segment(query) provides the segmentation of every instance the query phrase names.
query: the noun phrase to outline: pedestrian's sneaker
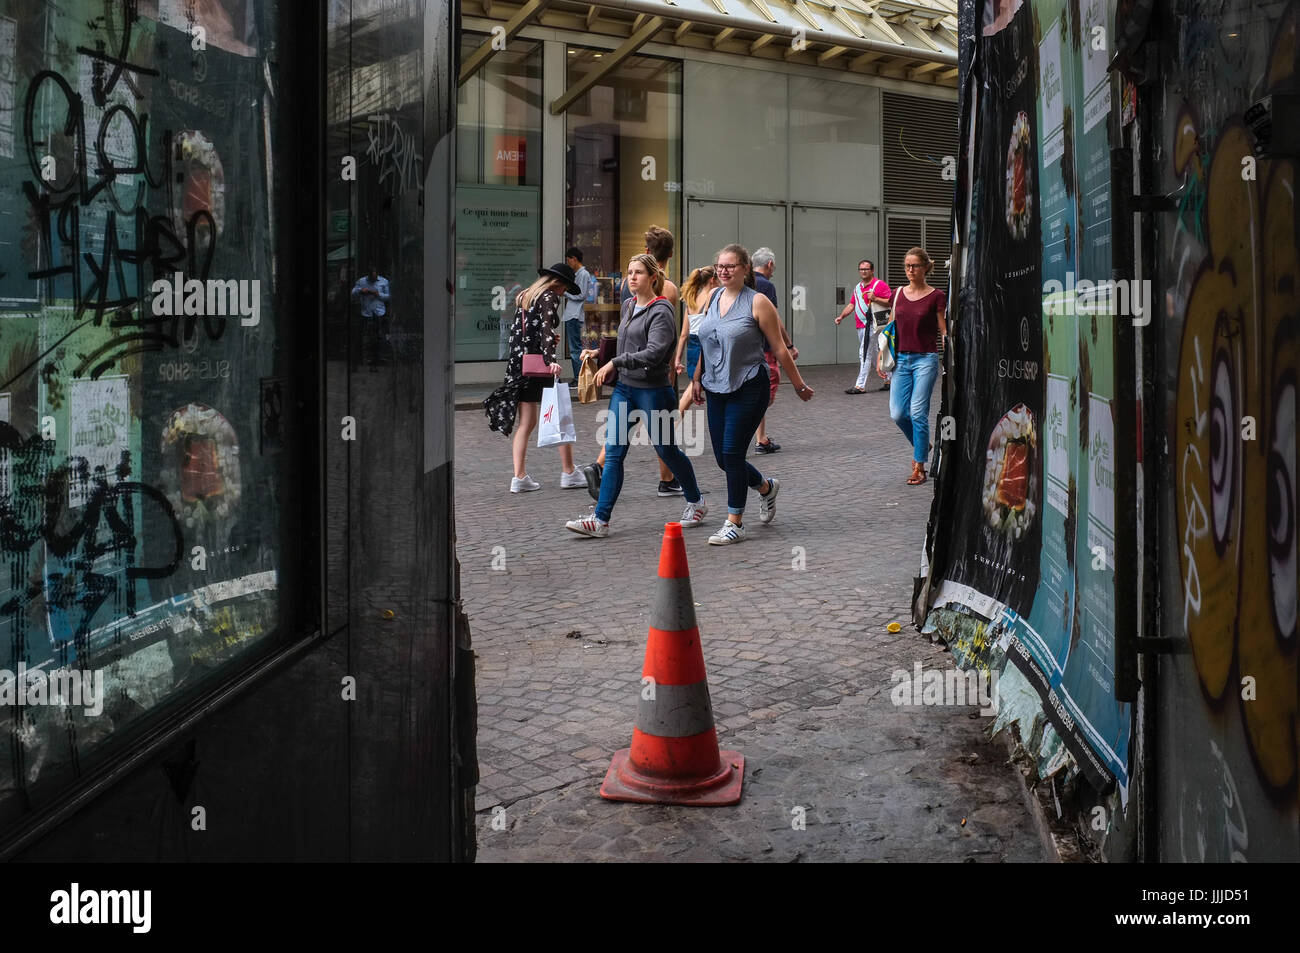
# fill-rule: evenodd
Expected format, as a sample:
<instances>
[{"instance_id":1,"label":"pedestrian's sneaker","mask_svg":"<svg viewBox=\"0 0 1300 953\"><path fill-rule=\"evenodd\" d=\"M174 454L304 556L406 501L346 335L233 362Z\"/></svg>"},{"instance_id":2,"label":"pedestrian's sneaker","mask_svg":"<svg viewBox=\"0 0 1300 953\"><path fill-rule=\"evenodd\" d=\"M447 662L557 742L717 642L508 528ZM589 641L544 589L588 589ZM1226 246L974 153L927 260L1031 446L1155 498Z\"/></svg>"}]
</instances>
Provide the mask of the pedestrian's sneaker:
<instances>
[{"instance_id":1,"label":"pedestrian's sneaker","mask_svg":"<svg viewBox=\"0 0 1300 953\"><path fill-rule=\"evenodd\" d=\"M756 444L756 453L768 454L778 452L782 446L769 438L766 442Z\"/></svg>"},{"instance_id":2,"label":"pedestrian's sneaker","mask_svg":"<svg viewBox=\"0 0 1300 953\"><path fill-rule=\"evenodd\" d=\"M596 518L594 513L566 523L566 528L571 531L580 535L595 537L605 537L609 535L609 523Z\"/></svg>"},{"instance_id":3,"label":"pedestrian's sneaker","mask_svg":"<svg viewBox=\"0 0 1300 953\"><path fill-rule=\"evenodd\" d=\"M759 493L759 520L764 523L769 523L773 520L776 510L776 501L779 490L779 481L774 477L769 477L770 488L766 495Z\"/></svg>"},{"instance_id":4,"label":"pedestrian's sneaker","mask_svg":"<svg viewBox=\"0 0 1300 953\"><path fill-rule=\"evenodd\" d=\"M600 463L593 463L580 468L587 486L589 494L593 500L599 501L600 488L603 469Z\"/></svg>"},{"instance_id":5,"label":"pedestrian's sneaker","mask_svg":"<svg viewBox=\"0 0 1300 953\"><path fill-rule=\"evenodd\" d=\"M657 494L661 497L668 497L676 495L682 495L683 491L678 481L674 479L670 481L660 481L658 487Z\"/></svg>"},{"instance_id":6,"label":"pedestrian's sneaker","mask_svg":"<svg viewBox=\"0 0 1300 953\"><path fill-rule=\"evenodd\" d=\"M512 478L510 490L513 493L528 492L541 489L541 485L526 474L523 478L515 477Z\"/></svg>"},{"instance_id":7,"label":"pedestrian's sneaker","mask_svg":"<svg viewBox=\"0 0 1300 953\"><path fill-rule=\"evenodd\" d=\"M581 471L576 469L571 473L562 473L561 482L560 484L561 488L576 488L585 487L587 484L586 478Z\"/></svg>"},{"instance_id":8,"label":"pedestrian's sneaker","mask_svg":"<svg viewBox=\"0 0 1300 953\"><path fill-rule=\"evenodd\" d=\"M683 514L679 522L683 528L687 528L702 525L704 518L707 513L707 505L702 499L698 502L694 503L687 502Z\"/></svg>"},{"instance_id":9,"label":"pedestrian's sneaker","mask_svg":"<svg viewBox=\"0 0 1300 953\"><path fill-rule=\"evenodd\" d=\"M710 545L725 545L742 542L745 538L745 532L743 527L727 519L719 530L708 539Z\"/></svg>"}]
</instances>

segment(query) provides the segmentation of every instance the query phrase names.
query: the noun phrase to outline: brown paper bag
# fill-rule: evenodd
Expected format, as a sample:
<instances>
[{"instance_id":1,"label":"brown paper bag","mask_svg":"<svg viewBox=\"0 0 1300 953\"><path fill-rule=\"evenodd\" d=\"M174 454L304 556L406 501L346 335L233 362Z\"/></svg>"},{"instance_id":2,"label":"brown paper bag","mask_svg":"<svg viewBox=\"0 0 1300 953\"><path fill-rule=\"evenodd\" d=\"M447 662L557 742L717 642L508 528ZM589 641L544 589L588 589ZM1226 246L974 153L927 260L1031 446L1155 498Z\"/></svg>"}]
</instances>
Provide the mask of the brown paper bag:
<instances>
[{"instance_id":1,"label":"brown paper bag","mask_svg":"<svg viewBox=\"0 0 1300 953\"><path fill-rule=\"evenodd\" d=\"M578 401L583 404L595 402L599 399L599 389L595 383L595 377L599 368L595 357L590 357L582 362L578 382Z\"/></svg>"}]
</instances>

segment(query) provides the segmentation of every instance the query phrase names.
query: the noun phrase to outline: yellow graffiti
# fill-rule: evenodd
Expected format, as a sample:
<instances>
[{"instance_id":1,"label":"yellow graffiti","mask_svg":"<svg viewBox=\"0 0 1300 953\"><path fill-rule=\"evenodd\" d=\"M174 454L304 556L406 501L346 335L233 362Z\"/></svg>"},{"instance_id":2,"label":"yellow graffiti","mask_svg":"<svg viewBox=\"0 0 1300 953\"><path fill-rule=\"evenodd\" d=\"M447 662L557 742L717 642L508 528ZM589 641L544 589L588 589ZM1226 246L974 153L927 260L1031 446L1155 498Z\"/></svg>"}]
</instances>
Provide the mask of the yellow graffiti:
<instances>
[{"instance_id":1,"label":"yellow graffiti","mask_svg":"<svg viewBox=\"0 0 1300 953\"><path fill-rule=\"evenodd\" d=\"M1180 609L1202 687L1211 700L1239 697L1238 682L1249 675L1256 683L1255 699L1239 701L1256 767L1269 785L1280 789L1294 781L1298 766L1296 590L1296 335L1300 280L1294 231L1296 163L1290 160L1259 160L1257 178L1242 177L1243 159L1253 154L1247 130L1236 122L1223 127L1207 165L1206 255L1188 296L1179 356L1175 427L1176 514L1183 596ZM1280 26L1268 74L1271 87L1288 79L1294 62L1296 20L1292 11ZM1202 137L1188 108L1180 114L1174 156L1183 168L1197 159ZM1257 422L1255 439L1243 439L1243 421L1248 417Z\"/></svg>"}]
</instances>

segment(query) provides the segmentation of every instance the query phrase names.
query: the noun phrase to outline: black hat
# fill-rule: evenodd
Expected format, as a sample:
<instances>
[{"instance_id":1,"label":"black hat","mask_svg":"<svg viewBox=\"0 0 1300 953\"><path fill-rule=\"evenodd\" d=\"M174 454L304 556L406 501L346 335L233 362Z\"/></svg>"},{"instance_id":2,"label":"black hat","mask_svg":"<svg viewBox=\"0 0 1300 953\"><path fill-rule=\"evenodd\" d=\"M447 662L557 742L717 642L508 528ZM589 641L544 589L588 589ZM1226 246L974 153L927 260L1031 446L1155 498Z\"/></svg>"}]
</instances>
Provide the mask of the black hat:
<instances>
[{"instance_id":1,"label":"black hat","mask_svg":"<svg viewBox=\"0 0 1300 953\"><path fill-rule=\"evenodd\" d=\"M549 276L564 281L571 294L578 294L581 290L575 280L575 271L565 263L559 263L547 268L538 269L539 276Z\"/></svg>"}]
</instances>

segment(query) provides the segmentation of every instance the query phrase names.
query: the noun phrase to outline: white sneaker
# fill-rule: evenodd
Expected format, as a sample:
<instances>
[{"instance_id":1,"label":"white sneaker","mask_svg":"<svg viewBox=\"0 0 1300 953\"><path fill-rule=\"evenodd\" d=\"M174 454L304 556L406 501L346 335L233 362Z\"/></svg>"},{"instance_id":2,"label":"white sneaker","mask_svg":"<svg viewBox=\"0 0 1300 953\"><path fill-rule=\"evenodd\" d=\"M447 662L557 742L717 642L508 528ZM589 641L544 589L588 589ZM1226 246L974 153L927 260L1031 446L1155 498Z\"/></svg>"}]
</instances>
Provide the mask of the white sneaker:
<instances>
[{"instance_id":1,"label":"white sneaker","mask_svg":"<svg viewBox=\"0 0 1300 953\"><path fill-rule=\"evenodd\" d=\"M585 488L587 485L586 479L582 472L576 468L572 473L562 473L560 485L561 488Z\"/></svg>"},{"instance_id":2,"label":"white sneaker","mask_svg":"<svg viewBox=\"0 0 1300 953\"><path fill-rule=\"evenodd\" d=\"M542 486L526 474L523 478L513 477L511 483L510 492L515 493L535 491L540 489Z\"/></svg>"},{"instance_id":3,"label":"white sneaker","mask_svg":"<svg viewBox=\"0 0 1300 953\"><path fill-rule=\"evenodd\" d=\"M759 520L764 523L770 523L775 515L775 504L779 489L779 481L773 477L769 477L770 488L767 495L759 494Z\"/></svg>"},{"instance_id":4,"label":"white sneaker","mask_svg":"<svg viewBox=\"0 0 1300 953\"><path fill-rule=\"evenodd\" d=\"M727 519L719 530L708 539L710 545L726 545L745 541L745 532L743 527Z\"/></svg>"},{"instance_id":5,"label":"white sneaker","mask_svg":"<svg viewBox=\"0 0 1300 953\"><path fill-rule=\"evenodd\" d=\"M601 521L593 514L566 522L566 529L581 535L593 537L605 537L609 535L609 526L607 522Z\"/></svg>"},{"instance_id":6,"label":"white sneaker","mask_svg":"<svg viewBox=\"0 0 1300 953\"><path fill-rule=\"evenodd\" d=\"M702 525L704 517L707 513L707 504L701 499L699 502L686 504L682 517L679 521L682 527L685 528Z\"/></svg>"}]
</instances>

